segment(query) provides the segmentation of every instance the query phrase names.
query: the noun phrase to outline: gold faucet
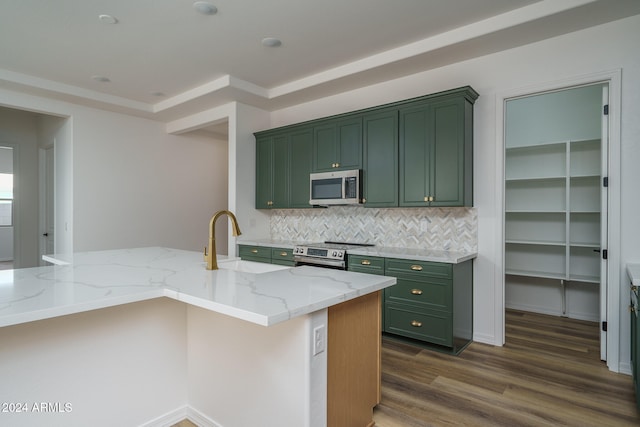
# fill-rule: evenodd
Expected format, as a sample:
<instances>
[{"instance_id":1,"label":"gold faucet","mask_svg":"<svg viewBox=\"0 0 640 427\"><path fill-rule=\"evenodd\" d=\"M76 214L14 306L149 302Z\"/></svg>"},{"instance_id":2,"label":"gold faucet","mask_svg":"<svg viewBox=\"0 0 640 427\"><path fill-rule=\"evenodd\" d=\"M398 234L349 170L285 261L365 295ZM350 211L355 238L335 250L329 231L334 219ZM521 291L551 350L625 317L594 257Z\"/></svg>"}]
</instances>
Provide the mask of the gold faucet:
<instances>
[{"instance_id":1,"label":"gold faucet","mask_svg":"<svg viewBox=\"0 0 640 427\"><path fill-rule=\"evenodd\" d=\"M241 233L237 220L234 214L227 210L223 210L216 212L210 221L209 228L209 250L207 253L207 247L204 248L204 258L207 263L206 270L218 270L215 242L215 223L221 215L226 214L230 218L232 225L232 232L233 236L239 236Z\"/></svg>"}]
</instances>

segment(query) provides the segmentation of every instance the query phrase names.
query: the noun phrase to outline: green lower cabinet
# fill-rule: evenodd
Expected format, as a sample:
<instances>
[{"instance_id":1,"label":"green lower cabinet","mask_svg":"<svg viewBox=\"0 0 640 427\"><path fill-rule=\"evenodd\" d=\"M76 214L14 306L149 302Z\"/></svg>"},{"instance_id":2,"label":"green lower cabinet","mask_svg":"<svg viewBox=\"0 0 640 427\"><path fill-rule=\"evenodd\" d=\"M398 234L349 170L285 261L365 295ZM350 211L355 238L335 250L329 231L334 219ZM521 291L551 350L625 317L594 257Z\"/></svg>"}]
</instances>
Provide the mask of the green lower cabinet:
<instances>
[{"instance_id":1,"label":"green lower cabinet","mask_svg":"<svg viewBox=\"0 0 640 427\"><path fill-rule=\"evenodd\" d=\"M239 255L241 259L249 261L260 262L280 265L285 266L294 266L295 262L293 258L293 250L289 248L282 248L262 246L239 245Z\"/></svg>"},{"instance_id":2,"label":"green lower cabinet","mask_svg":"<svg viewBox=\"0 0 640 427\"><path fill-rule=\"evenodd\" d=\"M385 333L418 341L430 347L456 354L460 352L472 341L473 321L473 287L472 260L455 264L386 258L385 263L385 275L397 277L397 284L385 290L385 316L384 329Z\"/></svg>"},{"instance_id":3,"label":"green lower cabinet","mask_svg":"<svg viewBox=\"0 0 640 427\"><path fill-rule=\"evenodd\" d=\"M267 263L271 263L271 256L272 248L269 247L257 246L239 245L239 255L241 259L250 261Z\"/></svg>"},{"instance_id":4,"label":"green lower cabinet","mask_svg":"<svg viewBox=\"0 0 640 427\"><path fill-rule=\"evenodd\" d=\"M286 266L295 266L295 263L292 249L282 248L272 248L271 253L271 263L274 264Z\"/></svg>"},{"instance_id":5,"label":"green lower cabinet","mask_svg":"<svg viewBox=\"0 0 640 427\"><path fill-rule=\"evenodd\" d=\"M636 404L639 410L640 408L640 360L639 361L640 354L640 319L638 303L638 297L634 290L631 290L630 320L631 320L630 326L631 336L631 362L633 383L636 397Z\"/></svg>"},{"instance_id":6,"label":"green lower cabinet","mask_svg":"<svg viewBox=\"0 0 640 427\"><path fill-rule=\"evenodd\" d=\"M452 324L452 314L448 312L442 312L435 310L417 309L411 305L391 303L387 301L385 305L385 332L394 334L427 342L446 347L452 347L453 343Z\"/></svg>"},{"instance_id":7,"label":"green lower cabinet","mask_svg":"<svg viewBox=\"0 0 640 427\"><path fill-rule=\"evenodd\" d=\"M371 257L356 255L349 255L347 260L348 266L348 271L379 275L385 275L385 259L381 257ZM384 331L385 315L384 305L386 289L382 292L381 305L381 327Z\"/></svg>"},{"instance_id":8,"label":"green lower cabinet","mask_svg":"<svg viewBox=\"0 0 640 427\"><path fill-rule=\"evenodd\" d=\"M382 305L382 329L386 336L397 339L406 340L418 345L451 353L458 354L472 341L473 323L473 286L472 259L457 264L390 258L349 255L348 262L348 271L397 277L397 284L385 289Z\"/></svg>"}]
</instances>

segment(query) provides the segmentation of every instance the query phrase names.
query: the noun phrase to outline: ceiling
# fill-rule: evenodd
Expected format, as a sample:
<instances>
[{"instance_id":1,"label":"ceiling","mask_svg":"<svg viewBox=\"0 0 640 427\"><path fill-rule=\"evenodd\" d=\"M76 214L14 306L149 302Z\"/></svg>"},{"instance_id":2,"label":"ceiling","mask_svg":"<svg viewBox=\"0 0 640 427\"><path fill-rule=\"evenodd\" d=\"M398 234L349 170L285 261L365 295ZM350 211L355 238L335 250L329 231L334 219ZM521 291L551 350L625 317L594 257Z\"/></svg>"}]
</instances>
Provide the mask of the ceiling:
<instances>
[{"instance_id":1,"label":"ceiling","mask_svg":"<svg viewBox=\"0 0 640 427\"><path fill-rule=\"evenodd\" d=\"M640 13L640 1L636 0L300 0L207 0L218 9L216 14L202 15L193 6L193 0L1 0L0 5L0 87L163 121L170 121L236 100L268 110L273 110L386 80L506 49ZM282 41L279 47L262 46L261 39L271 36ZM107 23L99 15L111 15L118 23ZM106 77L109 81L97 81L95 77Z\"/></svg>"}]
</instances>

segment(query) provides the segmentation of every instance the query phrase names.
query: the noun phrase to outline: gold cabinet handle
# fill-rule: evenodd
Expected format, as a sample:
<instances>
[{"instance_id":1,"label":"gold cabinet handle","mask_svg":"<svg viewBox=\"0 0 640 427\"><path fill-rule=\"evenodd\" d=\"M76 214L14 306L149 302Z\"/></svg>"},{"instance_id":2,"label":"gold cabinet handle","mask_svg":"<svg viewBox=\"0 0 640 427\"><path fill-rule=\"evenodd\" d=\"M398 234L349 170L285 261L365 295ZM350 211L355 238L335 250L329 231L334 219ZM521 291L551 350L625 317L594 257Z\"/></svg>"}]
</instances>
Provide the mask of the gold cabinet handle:
<instances>
[{"instance_id":1,"label":"gold cabinet handle","mask_svg":"<svg viewBox=\"0 0 640 427\"><path fill-rule=\"evenodd\" d=\"M259 253L258 252L258 250L256 249L252 249L251 252L255 254Z\"/></svg>"},{"instance_id":2,"label":"gold cabinet handle","mask_svg":"<svg viewBox=\"0 0 640 427\"><path fill-rule=\"evenodd\" d=\"M638 286L631 285L631 291L636 292L636 294L638 290Z\"/></svg>"},{"instance_id":3,"label":"gold cabinet handle","mask_svg":"<svg viewBox=\"0 0 640 427\"><path fill-rule=\"evenodd\" d=\"M362 260L361 263L363 265L371 265L371 262L368 260Z\"/></svg>"},{"instance_id":4,"label":"gold cabinet handle","mask_svg":"<svg viewBox=\"0 0 640 427\"><path fill-rule=\"evenodd\" d=\"M423 267L419 265L412 265L411 268L411 270L416 271L422 271Z\"/></svg>"},{"instance_id":5,"label":"gold cabinet handle","mask_svg":"<svg viewBox=\"0 0 640 427\"><path fill-rule=\"evenodd\" d=\"M427 196L424 197L424 202L428 202L429 201L429 197Z\"/></svg>"},{"instance_id":6,"label":"gold cabinet handle","mask_svg":"<svg viewBox=\"0 0 640 427\"><path fill-rule=\"evenodd\" d=\"M281 256L286 257L287 256L287 252L281 252L280 254Z\"/></svg>"},{"instance_id":7,"label":"gold cabinet handle","mask_svg":"<svg viewBox=\"0 0 640 427\"><path fill-rule=\"evenodd\" d=\"M633 305L631 305L627 308L629 308L629 312L633 313L637 310L636 309Z\"/></svg>"},{"instance_id":8,"label":"gold cabinet handle","mask_svg":"<svg viewBox=\"0 0 640 427\"><path fill-rule=\"evenodd\" d=\"M412 320L410 324L412 325L410 326L416 327L420 327L422 326L422 322L420 322L416 320Z\"/></svg>"},{"instance_id":9,"label":"gold cabinet handle","mask_svg":"<svg viewBox=\"0 0 640 427\"><path fill-rule=\"evenodd\" d=\"M429 202L433 202L434 201L434 197L433 196L429 196Z\"/></svg>"},{"instance_id":10,"label":"gold cabinet handle","mask_svg":"<svg viewBox=\"0 0 640 427\"><path fill-rule=\"evenodd\" d=\"M422 295L423 291L419 289L412 289L411 292L411 294L416 295Z\"/></svg>"}]
</instances>

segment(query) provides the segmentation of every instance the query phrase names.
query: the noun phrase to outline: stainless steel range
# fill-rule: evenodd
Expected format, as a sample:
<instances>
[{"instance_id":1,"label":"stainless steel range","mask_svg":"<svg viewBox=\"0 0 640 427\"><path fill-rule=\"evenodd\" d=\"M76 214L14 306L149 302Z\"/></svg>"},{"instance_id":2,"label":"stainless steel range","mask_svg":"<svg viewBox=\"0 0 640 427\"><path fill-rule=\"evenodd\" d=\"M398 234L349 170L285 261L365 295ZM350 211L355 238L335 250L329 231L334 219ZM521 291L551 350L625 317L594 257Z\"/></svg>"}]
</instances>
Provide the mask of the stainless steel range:
<instances>
[{"instance_id":1,"label":"stainless steel range","mask_svg":"<svg viewBox=\"0 0 640 427\"><path fill-rule=\"evenodd\" d=\"M295 266L307 265L345 270L347 269L347 264L348 250L356 248L374 246L374 244L327 241L323 243L315 243L295 246L293 251Z\"/></svg>"}]
</instances>

